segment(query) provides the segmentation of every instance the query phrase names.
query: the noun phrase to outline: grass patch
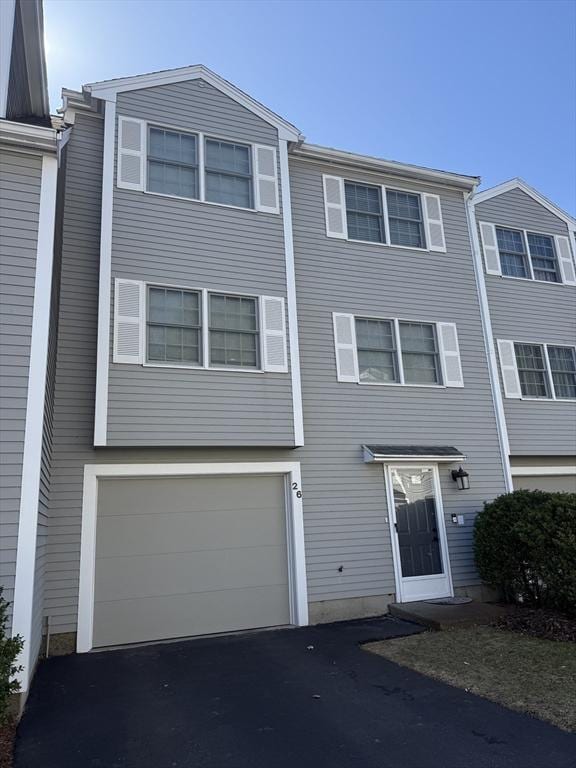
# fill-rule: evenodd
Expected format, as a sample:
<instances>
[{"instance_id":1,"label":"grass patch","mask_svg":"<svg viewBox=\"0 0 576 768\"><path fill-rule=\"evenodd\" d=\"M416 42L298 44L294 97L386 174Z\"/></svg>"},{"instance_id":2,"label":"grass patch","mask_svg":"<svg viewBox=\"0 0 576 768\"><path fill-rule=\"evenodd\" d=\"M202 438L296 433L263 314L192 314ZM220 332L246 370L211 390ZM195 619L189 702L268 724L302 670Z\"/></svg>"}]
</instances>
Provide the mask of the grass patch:
<instances>
[{"instance_id":1,"label":"grass patch","mask_svg":"<svg viewBox=\"0 0 576 768\"><path fill-rule=\"evenodd\" d=\"M569 731L576 731L576 643L558 642L531 637L491 627L473 627L425 633L363 645L364 649L422 673L491 700L518 711L531 714Z\"/></svg>"}]
</instances>

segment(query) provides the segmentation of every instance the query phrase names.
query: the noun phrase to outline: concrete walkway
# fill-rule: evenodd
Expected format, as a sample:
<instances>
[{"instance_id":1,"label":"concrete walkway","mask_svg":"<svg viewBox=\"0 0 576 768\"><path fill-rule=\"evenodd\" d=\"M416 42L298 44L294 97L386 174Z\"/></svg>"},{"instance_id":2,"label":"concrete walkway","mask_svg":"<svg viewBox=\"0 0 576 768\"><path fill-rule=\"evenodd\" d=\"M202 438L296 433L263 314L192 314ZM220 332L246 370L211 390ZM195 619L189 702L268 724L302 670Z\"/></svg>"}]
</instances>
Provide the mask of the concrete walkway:
<instances>
[{"instance_id":1,"label":"concrete walkway","mask_svg":"<svg viewBox=\"0 0 576 768\"><path fill-rule=\"evenodd\" d=\"M438 682L361 649L360 643L422 631L417 626L391 618L255 633L56 658L44 662L38 670L17 736L15 768L574 768L576 738L552 726Z\"/></svg>"},{"instance_id":2,"label":"concrete walkway","mask_svg":"<svg viewBox=\"0 0 576 768\"><path fill-rule=\"evenodd\" d=\"M461 604L450 605L425 601L405 603L397 603L390 605L389 610L393 616L425 626L435 630L440 630L458 627L489 624L507 613L510 609L503 605L491 603L472 602Z\"/></svg>"}]
</instances>

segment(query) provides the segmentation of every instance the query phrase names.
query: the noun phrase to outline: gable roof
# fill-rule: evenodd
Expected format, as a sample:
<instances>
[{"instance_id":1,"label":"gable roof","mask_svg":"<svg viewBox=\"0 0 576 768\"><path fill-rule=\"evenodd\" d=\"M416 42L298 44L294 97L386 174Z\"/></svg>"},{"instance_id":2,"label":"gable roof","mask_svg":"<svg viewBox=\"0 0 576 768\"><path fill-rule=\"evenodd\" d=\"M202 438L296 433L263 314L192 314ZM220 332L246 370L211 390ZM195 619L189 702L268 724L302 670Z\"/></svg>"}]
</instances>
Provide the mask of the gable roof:
<instances>
[{"instance_id":1,"label":"gable roof","mask_svg":"<svg viewBox=\"0 0 576 768\"><path fill-rule=\"evenodd\" d=\"M569 229L576 232L576 220L566 212L520 178L517 177L475 194L472 199L472 204L476 205L497 196L515 189L519 189L528 195L566 223Z\"/></svg>"},{"instance_id":2,"label":"gable roof","mask_svg":"<svg viewBox=\"0 0 576 768\"><path fill-rule=\"evenodd\" d=\"M278 130L279 138L295 142L301 141L305 138L296 127L238 88L234 85L203 65L194 65L186 67L154 72L131 77L119 78L91 83L84 85L82 89L95 97L115 102L117 93L176 83L191 80L202 79L274 127Z\"/></svg>"}]
</instances>

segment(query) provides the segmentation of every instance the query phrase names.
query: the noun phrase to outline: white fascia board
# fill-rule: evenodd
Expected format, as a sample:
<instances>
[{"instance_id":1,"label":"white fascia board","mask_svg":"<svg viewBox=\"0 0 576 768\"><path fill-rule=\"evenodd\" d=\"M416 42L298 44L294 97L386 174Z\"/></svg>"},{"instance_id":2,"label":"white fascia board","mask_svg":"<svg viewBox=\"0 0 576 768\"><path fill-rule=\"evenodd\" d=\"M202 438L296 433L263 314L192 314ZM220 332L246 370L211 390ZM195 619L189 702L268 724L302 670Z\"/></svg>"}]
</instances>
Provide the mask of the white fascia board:
<instances>
[{"instance_id":1,"label":"white fascia board","mask_svg":"<svg viewBox=\"0 0 576 768\"><path fill-rule=\"evenodd\" d=\"M519 189L528 195L563 221L564 221L571 231L576 231L576 220L535 189L529 185L521 178L514 178L491 188L475 193L472 202L473 206L515 189Z\"/></svg>"},{"instance_id":2,"label":"white fascia board","mask_svg":"<svg viewBox=\"0 0 576 768\"><path fill-rule=\"evenodd\" d=\"M56 129L47 127L15 122L6 120L0 120L0 142L6 145L24 147L30 150L37 150L42 153L47 152L57 153L57 139L58 133Z\"/></svg>"},{"instance_id":3,"label":"white fascia board","mask_svg":"<svg viewBox=\"0 0 576 768\"><path fill-rule=\"evenodd\" d=\"M453 186L471 191L480 183L480 177L453 173L393 161L312 144L301 143L292 148L291 154L296 157L337 163L358 169L364 169L417 180L426 180L439 184Z\"/></svg>"},{"instance_id":4,"label":"white fascia board","mask_svg":"<svg viewBox=\"0 0 576 768\"><path fill-rule=\"evenodd\" d=\"M303 140L303 136L297 128L283 119L228 81L202 65L196 65L188 67L163 71L131 77L86 84L83 89L97 98L115 102L117 93L148 88L191 80L200 79L204 80L268 123L276 128L280 139L295 142Z\"/></svg>"}]
</instances>

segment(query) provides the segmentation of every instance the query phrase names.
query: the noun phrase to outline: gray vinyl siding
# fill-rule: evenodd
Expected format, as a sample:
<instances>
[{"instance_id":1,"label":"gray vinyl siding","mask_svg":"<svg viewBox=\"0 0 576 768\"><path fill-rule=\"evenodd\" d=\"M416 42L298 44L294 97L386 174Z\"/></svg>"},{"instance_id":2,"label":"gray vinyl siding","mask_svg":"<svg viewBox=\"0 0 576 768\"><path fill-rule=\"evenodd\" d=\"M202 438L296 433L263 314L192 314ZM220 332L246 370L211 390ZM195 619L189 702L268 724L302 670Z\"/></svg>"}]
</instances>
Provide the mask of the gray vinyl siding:
<instances>
[{"instance_id":1,"label":"gray vinyl siding","mask_svg":"<svg viewBox=\"0 0 576 768\"><path fill-rule=\"evenodd\" d=\"M478 580L473 564L472 529L474 517L484 501L504 491L504 484L463 197L462 193L357 172L341 173L332 167L292 159L291 174L306 448L303 452L303 478L309 590L313 600L394 593L393 565L382 466L362 463L361 445L365 443L454 445L469 457L466 466L471 475L471 490L459 493L449 475L450 467L439 465L454 585L471 585ZM337 382L332 321L332 312L433 321L449 321L457 324L465 385L463 389L357 385ZM441 199L448 253L432 253L343 241L326 237L322 188L322 173L338 174L347 178L436 193ZM465 527L453 526L449 515L456 512L465 516Z\"/></svg>"},{"instance_id":2,"label":"gray vinyl siding","mask_svg":"<svg viewBox=\"0 0 576 768\"><path fill-rule=\"evenodd\" d=\"M485 278L494 337L498 339L565 345L576 345L576 287L565 285L514 279L486 274ZM521 400L515 400L504 397L504 406L512 455L576 455L576 407L574 402ZM566 224L547 209L521 190L513 190L476 205L477 222L485 221L506 227L526 229L547 234L570 236ZM574 252L575 244L572 237L571 244Z\"/></svg>"},{"instance_id":3,"label":"gray vinyl siding","mask_svg":"<svg viewBox=\"0 0 576 768\"><path fill-rule=\"evenodd\" d=\"M286 282L282 215L266 214L122 189L114 186L112 276L180 286L248 294L286 296ZM288 446L293 444L293 422L290 374L195 370L178 367L151 367L111 363L109 376L108 445L255 445ZM143 119L154 124L201 132L234 141L278 145L277 130L202 80L118 94L117 115Z\"/></svg>"},{"instance_id":4,"label":"gray vinyl siding","mask_svg":"<svg viewBox=\"0 0 576 768\"><path fill-rule=\"evenodd\" d=\"M4 587L4 597L12 604L15 575L24 442L33 308L42 160L39 156L0 151L0 342L2 349L0 361L0 582Z\"/></svg>"},{"instance_id":5,"label":"gray vinyl siding","mask_svg":"<svg viewBox=\"0 0 576 768\"><path fill-rule=\"evenodd\" d=\"M363 463L361 445L369 442L453 444L467 455L472 488L458 493L445 464L440 470L455 586L478 584L472 557L472 523L483 502L504 490L462 193L431 189L441 195L449 253L434 254L341 242L325 237L321 174L324 168L293 160L291 166L306 447L299 449L224 446L201 447L167 447L147 446L92 448L95 386L102 126L101 119L78 114L67 149L67 183L64 222L55 404L54 447L46 607L53 633L76 630L83 476L85 463L139 463L301 461L309 600L314 601L394 594L395 587L382 467ZM369 387L337 383L332 328L333 310L457 322L466 385L463 389L438 389ZM465 514L465 527L451 525L451 512ZM120 400L111 373L111 409ZM114 205L124 206L130 195L122 193ZM126 379L125 401L134 395ZM142 278L141 269L121 276ZM239 273L233 281L256 279ZM111 420L110 435L116 444L115 428Z\"/></svg>"}]
</instances>

